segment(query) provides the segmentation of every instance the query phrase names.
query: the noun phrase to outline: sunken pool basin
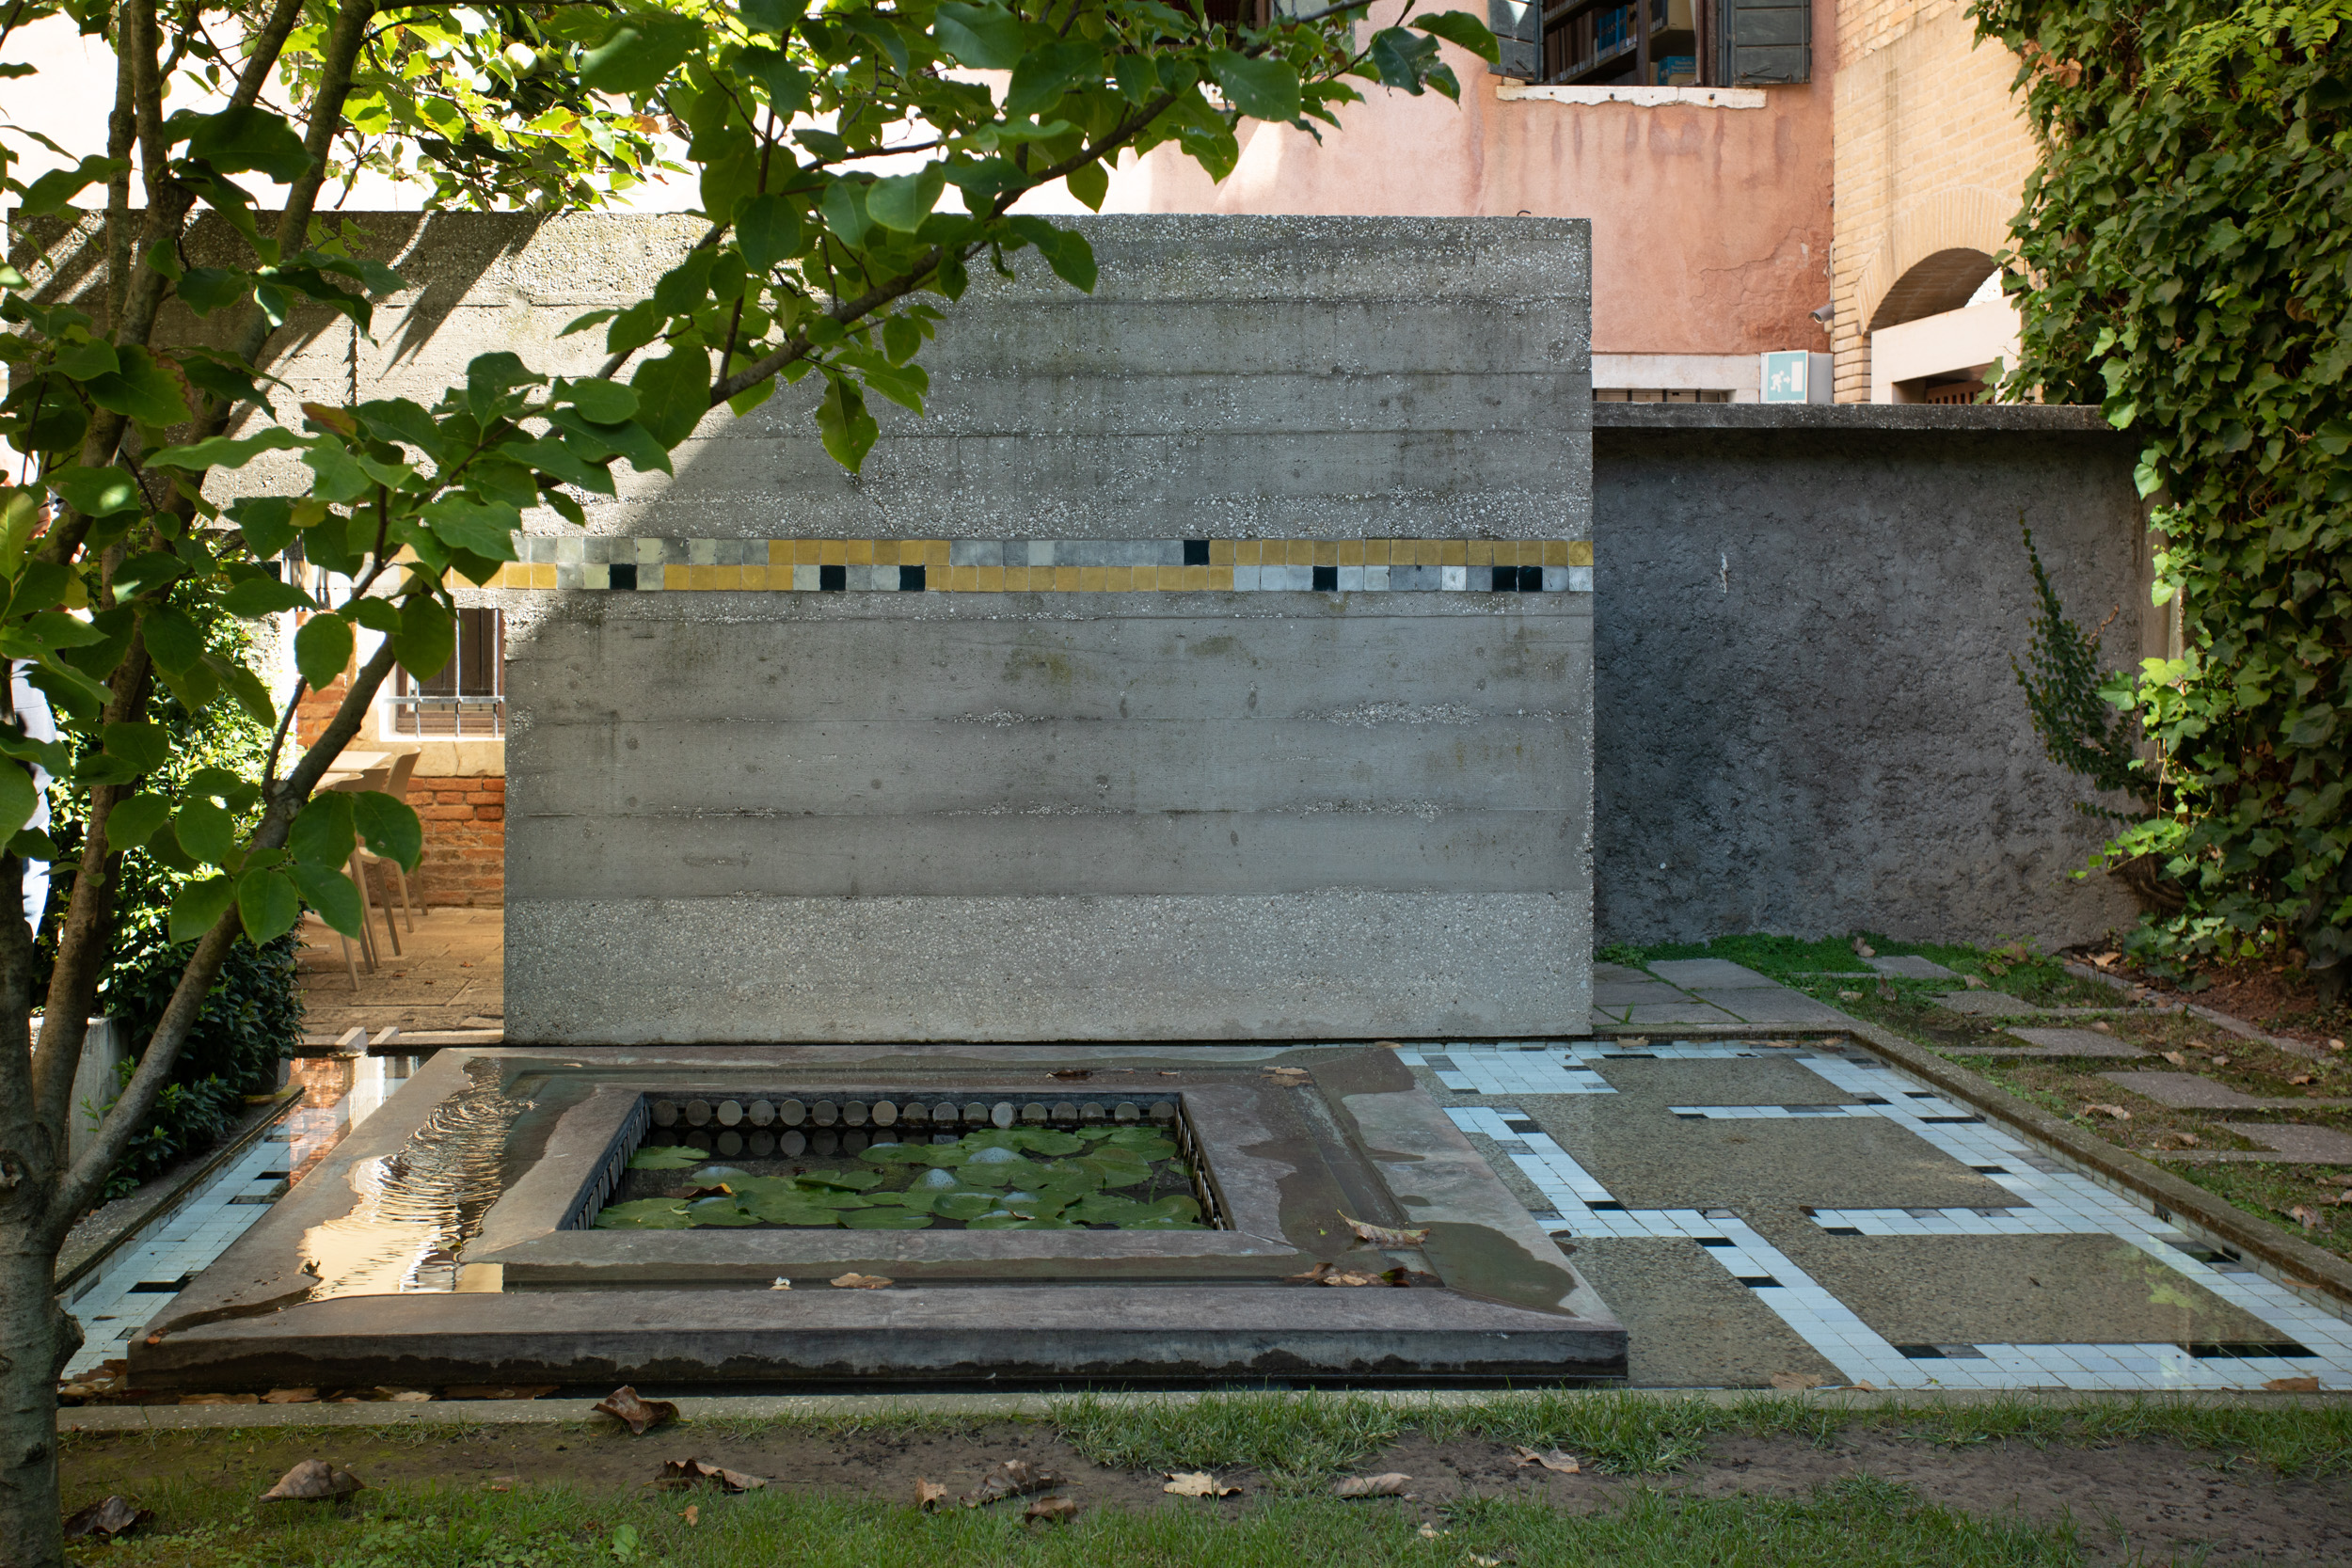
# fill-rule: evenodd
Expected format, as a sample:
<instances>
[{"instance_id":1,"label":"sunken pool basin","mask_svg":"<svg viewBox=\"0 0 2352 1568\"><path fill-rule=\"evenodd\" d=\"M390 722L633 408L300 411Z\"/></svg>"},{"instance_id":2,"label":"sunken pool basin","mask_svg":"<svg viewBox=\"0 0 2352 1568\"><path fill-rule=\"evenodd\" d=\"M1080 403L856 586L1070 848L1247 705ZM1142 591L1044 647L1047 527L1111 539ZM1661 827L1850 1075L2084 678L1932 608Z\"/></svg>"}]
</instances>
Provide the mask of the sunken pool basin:
<instances>
[{"instance_id":1,"label":"sunken pool basin","mask_svg":"<svg viewBox=\"0 0 2352 1568\"><path fill-rule=\"evenodd\" d=\"M1624 1376L1626 1335L1606 1306L1385 1047L1323 1046L505 1048L442 1052L182 1295L131 1354L143 1386L218 1389L318 1385L534 1383L869 1387L1181 1386L1269 1378L1317 1384L1602 1383ZM1379 1285L1327 1287L1333 1274ZM884 1287L834 1287L850 1275Z\"/></svg>"}]
</instances>

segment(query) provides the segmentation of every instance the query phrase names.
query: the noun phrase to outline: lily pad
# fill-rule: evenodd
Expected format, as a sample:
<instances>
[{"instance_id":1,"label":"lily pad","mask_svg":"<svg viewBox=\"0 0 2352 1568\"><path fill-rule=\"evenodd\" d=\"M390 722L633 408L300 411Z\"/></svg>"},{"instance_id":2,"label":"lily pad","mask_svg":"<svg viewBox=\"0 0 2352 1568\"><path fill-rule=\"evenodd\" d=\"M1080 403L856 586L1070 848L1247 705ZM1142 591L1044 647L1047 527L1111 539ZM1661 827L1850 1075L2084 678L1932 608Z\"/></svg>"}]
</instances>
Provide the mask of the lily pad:
<instances>
[{"instance_id":1,"label":"lily pad","mask_svg":"<svg viewBox=\"0 0 2352 1568\"><path fill-rule=\"evenodd\" d=\"M628 1168L647 1170L668 1170L682 1169L702 1164L707 1157L702 1151L686 1145L642 1147L629 1160Z\"/></svg>"},{"instance_id":2,"label":"lily pad","mask_svg":"<svg viewBox=\"0 0 2352 1568\"><path fill-rule=\"evenodd\" d=\"M1177 1144L1152 1132L1141 1129L1122 1129L1114 1132L1103 1147L1121 1148L1146 1161L1165 1160L1174 1157L1178 1153Z\"/></svg>"},{"instance_id":3,"label":"lily pad","mask_svg":"<svg viewBox=\"0 0 2352 1568\"><path fill-rule=\"evenodd\" d=\"M1148 1163L1125 1149L1111 1146L1101 1146L1093 1152L1069 1163L1076 1168L1097 1177L1104 1187L1120 1187L1132 1185L1148 1180L1151 1174Z\"/></svg>"},{"instance_id":4,"label":"lily pad","mask_svg":"<svg viewBox=\"0 0 2352 1568\"><path fill-rule=\"evenodd\" d=\"M975 1150L993 1148L1028 1151L1056 1156L1076 1152L1085 1146L1082 1139L1073 1134L1048 1129L1020 1128L1005 1130L992 1130L967 1134L959 1142Z\"/></svg>"},{"instance_id":5,"label":"lily pad","mask_svg":"<svg viewBox=\"0 0 2352 1568\"><path fill-rule=\"evenodd\" d=\"M952 1192L961 1189L964 1185L956 1170L944 1168L925 1171L917 1175L910 1184L909 1191Z\"/></svg>"},{"instance_id":6,"label":"lily pad","mask_svg":"<svg viewBox=\"0 0 2352 1568\"><path fill-rule=\"evenodd\" d=\"M940 1196L937 1192L910 1190L898 1192L880 1191L866 1195L866 1201L870 1206L898 1208L929 1214L934 1200Z\"/></svg>"},{"instance_id":7,"label":"lily pad","mask_svg":"<svg viewBox=\"0 0 2352 1568\"><path fill-rule=\"evenodd\" d=\"M968 1222L997 1208L999 1200L996 1194L956 1193L935 1198L931 1204L931 1212L940 1217Z\"/></svg>"},{"instance_id":8,"label":"lily pad","mask_svg":"<svg viewBox=\"0 0 2352 1568\"><path fill-rule=\"evenodd\" d=\"M930 1214L899 1208L870 1208L859 1212L845 1214L840 1222L849 1228L910 1230L929 1227L933 1221Z\"/></svg>"},{"instance_id":9,"label":"lily pad","mask_svg":"<svg viewBox=\"0 0 2352 1568\"><path fill-rule=\"evenodd\" d=\"M874 1145L864 1151L860 1158L870 1163L886 1165L940 1164L961 1163L962 1152L952 1146L936 1146L896 1143ZM953 1153L955 1158L949 1161L938 1161L931 1158L935 1153Z\"/></svg>"},{"instance_id":10,"label":"lily pad","mask_svg":"<svg viewBox=\"0 0 2352 1568\"><path fill-rule=\"evenodd\" d=\"M787 1199L762 1201L752 1210L762 1223L779 1226L816 1227L834 1227L840 1224L846 1212Z\"/></svg>"},{"instance_id":11,"label":"lily pad","mask_svg":"<svg viewBox=\"0 0 2352 1568\"><path fill-rule=\"evenodd\" d=\"M997 1211L966 1222L966 1229L1058 1229L1074 1228L1070 1221L1059 1218L1037 1218L1005 1211Z\"/></svg>"},{"instance_id":12,"label":"lily pad","mask_svg":"<svg viewBox=\"0 0 2352 1568\"><path fill-rule=\"evenodd\" d=\"M1044 1168L1032 1162L1008 1152L1006 1160L984 1163L977 1159L961 1167L958 1173L963 1184L969 1187L1004 1188L1016 1186L1028 1191L1047 1174Z\"/></svg>"},{"instance_id":13,"label":"lily pad","mask_svg":"<svg viewBox=\"0 0 2352 1568\"><path fill-rule=\"evenodd\" d=\"M880 1172L859 1170L844 1171L818 1170L803 1173L794 1180L802 1184L860 1192L869 1190L880 1185L884 1179Z\"/></svg>"},{"instance_id":14,"label":"lily pad","mask_svg":"<svg viewBox=\"0 0 2352 1568\"><path fill-rule=\"evenodd\" d=\"M686 1228L692 1223L688 1217L685 1205L677 1200L665 1198L646 1198L608 1206L600 1212L594 1222L594 1228L646 1228L660 1229Z\"/></svg>"},{"instance_id":15,"label":"lily pad","mask_svg":"<svg viewBox=\"0 0 2352 1568\"><path fill-rule=\"evenodd\" d=\"M758 1215L751 1210L741 1207L732 1196L701 1199L688 1204L686 1210L689 1224L694 1227L732 1227L752 1226L761 1223Z\"/></svg>"},{"instance_id":16,"label":"lily pad","mask_svg":"<svg viewBox=\"0 0 2352 1568\"><path fill-rule=\"evenodd\" d=\"M816 1208L831 1210L863 1209L868 1206L868 1199L852 1193L818 1187L799 1190L778 1200Z\"/></svg>"}]
</instances>

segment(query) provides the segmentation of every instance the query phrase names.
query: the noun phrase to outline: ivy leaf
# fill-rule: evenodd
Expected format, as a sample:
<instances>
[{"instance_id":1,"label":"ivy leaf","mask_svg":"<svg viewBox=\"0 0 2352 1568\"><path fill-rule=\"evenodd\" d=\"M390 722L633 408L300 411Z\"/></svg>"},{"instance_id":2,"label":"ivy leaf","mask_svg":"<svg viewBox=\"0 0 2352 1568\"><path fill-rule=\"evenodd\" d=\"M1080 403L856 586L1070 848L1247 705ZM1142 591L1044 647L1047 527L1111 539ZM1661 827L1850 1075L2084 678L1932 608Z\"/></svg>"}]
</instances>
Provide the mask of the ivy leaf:
<instances>
[{"instance_id":1,"label":"ivy leaf","mask_svg":"<svg viewBox=\"0 0 2352 1568\"><path fill-rule=\"evenodd\" d=\"M199 882L186 884L171 902L168 920L170 940L176 943L198 941L221 920L236 895L236 882L226 875L216 875Z\"/></svg>"},{"instance_id":2,"label":"ivy leaf","mask_svg":"<svg viewBox=\"0 0 2352 1568\"><path fill-rule=\"evenodd\" d=\"M301 914L302 900L294 879L281 870L259 867L245 872L237 880L236 892L239 912L246 936L257 946L262 946L291 930Z\"/></svg>"},{"instance_id":3,"label":"ivy leaf","mask_svg":"<svg viewBox=\"0 0 2352 1568\"><path fill-rule=\"evenodd\" d=\"M353 654L355 640L350 624L338 615L325 614L312 616L297 630L294 640L294 656L298 673L313 692L325 690L344 673Z\"/></svg>"}]
</instances>

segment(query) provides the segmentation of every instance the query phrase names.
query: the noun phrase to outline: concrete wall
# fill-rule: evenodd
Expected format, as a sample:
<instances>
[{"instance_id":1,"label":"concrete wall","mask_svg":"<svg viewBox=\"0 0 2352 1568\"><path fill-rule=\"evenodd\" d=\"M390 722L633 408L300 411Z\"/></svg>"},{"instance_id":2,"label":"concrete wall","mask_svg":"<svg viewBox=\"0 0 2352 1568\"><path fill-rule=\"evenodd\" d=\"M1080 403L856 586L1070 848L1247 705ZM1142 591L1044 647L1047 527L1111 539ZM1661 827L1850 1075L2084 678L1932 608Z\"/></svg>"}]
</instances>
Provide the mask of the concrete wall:
<instances>
[{"instance_id":1,"label":"concrete wall","mask_svg":"<svg viewBox=\"0 0 2352 1568\"><path fill-rule=\"evenodd\" d=\"M1830 346L1809 313L1831 297L1832 119L1840 27L1836 0L1814 0L1812 83L1767 89L1531 87L1492 75L1478 58L1447 44L1442 52L1463 84L1459 106L1434 91L1417 98L1359 81L1367 102L1340 108L1341 129L1314 137L1288 127L1244 122L1240 163L1221 184L1168 148L1125 163L1114 178L1106 210L1127 211L1586 218L1593 226L1593 343L1604 355L1715 355ZM1401 7L1384 0L1367 13L1371 26L1392 24ZM1648 388L1679 384L1645 377L1614 384Z\"/></svg>"},{"instance_id":2,"label":"concrete wall","mask_svg":"<svg viewBox=\"0 0 2352 1568\"><path fill-rule=\"evenodd\" d=\"M2090 940L2134 917L2132 899L2109 879L2069 879L2106 833L2074 807L2077 782L2045 760L2009 663L2027 646L2032 588L2017 530L2021 511L2072 617L2090 627L2118 612L2102 643L2110 669L2164 650L2165 617L2149 608L2146 535L2131 477L2133 448L2088 409L1600 405L1597 410L1596 505L1602 519L1597 615L1597 925L1603 941L1684 941L1751 929L1819 936L1866 928L1914 941L2029 935L2052 942Z\"/></svg>"},{"instance_id":3,"label":"concrete wall","mask_svg":"<svg viewBox=\"0 0 2352 1568\"><path fill-rule=\"evenodd\" d=\"M1579 593L509 593L508 1038L524 1041L1332 1037L1575 1031L1586 1020L1590 928L1590 594ZM592 515L592 532L640 537L1025 539L1589 539L1588 230L1581 222L1151 218L1089 220L1103 281L1089 299L1027 270L947 308L926 420L884 410L884 437L855 479L823 456L798 388L739 420L717 415L681 452L675 484L632 486ZM471 353L586 308L602 285L551 253L503 272L532 281L525 309L478 288L447 324ZM564 243L549 225L525 249Z\"/></svg>"}]
</instances>

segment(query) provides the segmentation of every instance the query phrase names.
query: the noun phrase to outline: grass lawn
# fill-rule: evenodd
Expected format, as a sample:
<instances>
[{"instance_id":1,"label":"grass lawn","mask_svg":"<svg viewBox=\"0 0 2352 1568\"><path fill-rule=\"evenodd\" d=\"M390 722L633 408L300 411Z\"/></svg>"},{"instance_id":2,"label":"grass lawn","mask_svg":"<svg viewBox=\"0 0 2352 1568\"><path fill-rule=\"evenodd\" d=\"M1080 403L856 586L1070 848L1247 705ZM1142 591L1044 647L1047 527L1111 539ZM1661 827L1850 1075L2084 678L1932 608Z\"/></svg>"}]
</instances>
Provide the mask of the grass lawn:
<instances>
[{"instance_id":1,"label":"grass lawn","mask_svg":"<svg viewBox=\"0 0 2352 1568\"><path fill-rule=\"evenodd\" d=\"M1848 1410L1763 1395L1734 1403L1627 1395L1509 1394L1453 1406L1306 1394L1212 1396L1196 1401L1067 1400L1038 1420L900 1416L867 1421L698 1420L632 1438L610 1423L68 1434L62 1452L70 1506L117 1490L157 1514L152 1524L112 1545L77 1544L76 1561L135 1568L577 1568L612 1564L727 1565L1270 1564L2016 1564L2176 1560L2177 1545L2136 1544L2170 1493L2125 1497L2129 1485L2185 1486L2205 1512L2188 1539L2214 1543L2259 1518L2263 1543L2296 1560L2325 1560L2352 1515L2352 1406L2246 1408L2129 1399L2045 1405L2026 1399ZM1069 1523L1024 1522L1025 1499L920 1513L908 1481L917 1471L963 1484L1014 1451L1064 1470L1080 1511ZM257 1492L295 1458L317 1455L351 1465L373 1487L343 1503L256 1505ZM774 1480L760 1492L659 1492L646 1483L660 1460L707 1453ZM1335 1476L1412 1472L1417 1495L1349 1503L1329 1495ZM1163 1496L1162 1474L1197 1468L1244 1483L1244 1496L1217 1501ZM1514 1445L1572 1452L1586 1468L1574 1478L1513 1468ZM2068 1466L2104 1484L2093 1508L2049 1504Z\"/></svg>"}]
</instances>

